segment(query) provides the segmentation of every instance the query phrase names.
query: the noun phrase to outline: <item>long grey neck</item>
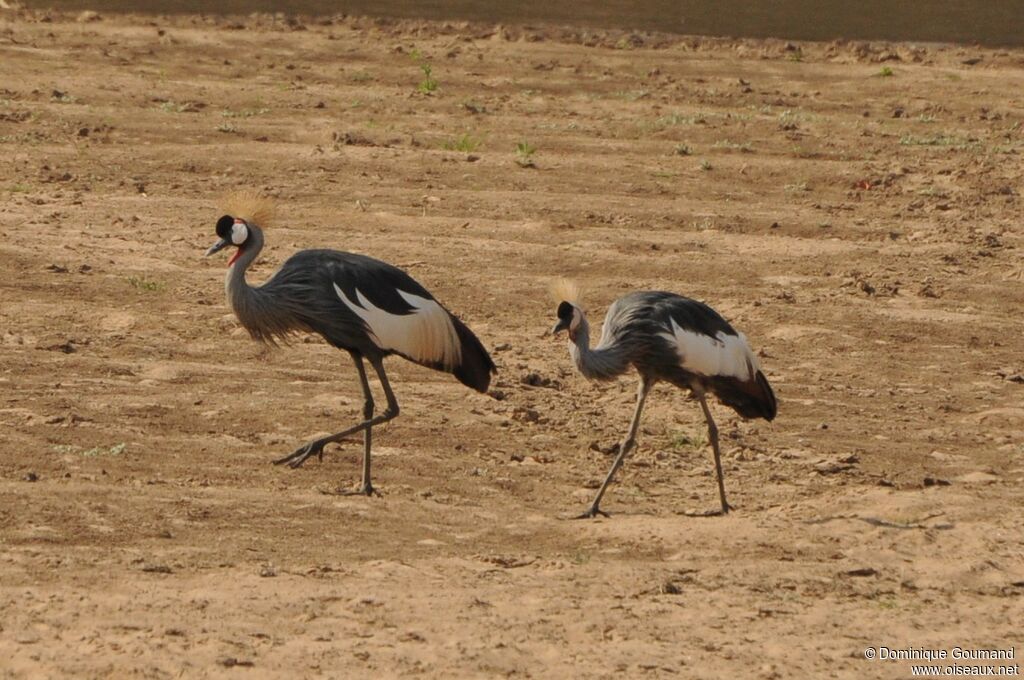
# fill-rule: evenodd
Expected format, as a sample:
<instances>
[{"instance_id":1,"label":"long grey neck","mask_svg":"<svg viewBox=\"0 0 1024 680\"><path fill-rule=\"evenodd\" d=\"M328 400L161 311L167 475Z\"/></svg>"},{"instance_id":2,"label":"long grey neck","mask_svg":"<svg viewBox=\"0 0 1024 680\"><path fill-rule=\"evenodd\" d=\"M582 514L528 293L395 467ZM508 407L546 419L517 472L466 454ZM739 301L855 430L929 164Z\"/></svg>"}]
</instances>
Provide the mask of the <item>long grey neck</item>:
<instances>
[{"instance_id":1,"label":"long grey neck","mask_svg":"<svg viewBox=\"0 0 1024 680\"><path fill-rule=\"evenodd\" d=\"M569 345L570 353L578 369L586 378L596 380L610 380L624 373L629 367L628 354L620 344L614 343L607 347L590 348L590 328L588 322L584 316Z\"/></svg>"},{"instance_id":2,"label":"long grey neck","mask_svg":"<svg viewBox=\"0 0 1024 680\"><path fill-rule=\"evenodd\" d=\"M242 324L251 331L253 323L261 306L260 293L247 283L245 277L247 269L260 253L264 244L263 232L256 225L249 225L250 235L238 258L228 269L225 282L225 287L228 301Z\"/></svg>"}]
</instances>

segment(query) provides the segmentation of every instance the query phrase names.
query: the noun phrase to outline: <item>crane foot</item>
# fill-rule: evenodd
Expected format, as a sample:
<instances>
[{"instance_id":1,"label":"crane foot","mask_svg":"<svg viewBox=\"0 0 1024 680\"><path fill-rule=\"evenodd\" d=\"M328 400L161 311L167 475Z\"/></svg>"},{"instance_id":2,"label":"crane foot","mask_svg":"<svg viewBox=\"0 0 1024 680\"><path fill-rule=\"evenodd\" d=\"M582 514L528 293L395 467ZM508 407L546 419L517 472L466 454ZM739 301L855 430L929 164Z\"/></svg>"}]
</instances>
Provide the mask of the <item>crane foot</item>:
<instances>
[{"instance_id":1,"label":"crane foot","mask_svg":"<svg viewBox=\"0 0 1024 680\"><path fill-rule=\"evenodd\" d=\"M597 505L593 506L587 511L579 515L572 518L576 520L585 519L591 519L597 517L597 516L610 517L609 514L601 510L596 506Z\"/></svg>"},{"instance_id":2,"label":"crane foot","mask_svg":"<svg viewBox=\"0 0 1024 680\"><path fill-rule=\"evenodd\" d=\"M321 440L316 440L300 447L290 454L281 458L274 460L272 464L279 465L285 464L294 469L300 467L307 459L315 455L322 461L323 449L329 441Z\"/></svg>"},{"instance_id":3,"label":"crane foot","mask_svg":"<svg viewBox=\"0 0 1024 680\"><path fill-rule=\"evenodd\" d=\"M337 494L343 496L351 496L364 495L368 497L373 496L382 497L381 493L375 488L371 484L367 483L356 489L338 490Z\"/></svg>"}]
</instances>

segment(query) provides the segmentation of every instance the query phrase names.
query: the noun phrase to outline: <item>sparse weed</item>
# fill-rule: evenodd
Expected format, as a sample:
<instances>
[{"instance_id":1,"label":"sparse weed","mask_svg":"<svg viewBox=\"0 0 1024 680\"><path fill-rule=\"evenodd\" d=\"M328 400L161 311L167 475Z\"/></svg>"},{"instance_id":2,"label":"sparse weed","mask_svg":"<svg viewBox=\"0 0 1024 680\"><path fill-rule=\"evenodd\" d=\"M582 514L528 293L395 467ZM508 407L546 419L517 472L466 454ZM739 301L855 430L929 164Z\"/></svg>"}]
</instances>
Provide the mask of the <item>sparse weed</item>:
<instances>
[{"instance_id":1,"label":"sparse weed","mask_svg":"<svg viewBox=\"0 0 1024 680\"><path fill-rule=\"evenodd\" d=\"M957 149L965 149L978 146L977 140L944 134L932 135L934 136L922 137L911 135L904 135L900 140L900 144L904 146L930 146L949 147Z\"/></svg>"},{"instance_id":2,"label":"sparse weed","mask_svg":"<svg viewBox=\"0 0 1024 680\"><path fill-rule=\"evenodd\" d=\"M797 193L808 192L812 189L806 181L801 181L801 182L789 184L785 185L785 191L789 193Z\"/></svg>"},{"instance_id":3,"label":"sparse weed","mask_svg":"<svg viewBox=\"0 0 1024 680\"><path fill-rule=\"evenodd\" d=\"M708 444L706 433L700 432L696 435L692 435L684 431L677 431L672 434L670 441L671 446L675 449L691 448L694 449L702 449Z\"/></svg>"},{"instance_id":4,"label":"sparse weed","mask_svg":"<svg viewBox=\"0 0 1024 680\"><path fill-rule=\"evenodd\" d=\"M739 151L745 153L751 153L753 150L751 145L746 142L734 142L727 140L721 140L713 143L713 148L733 150Z\"/></svg>"},{"instance_id":5,"label":"sparse weed","mask_svg":"<svg viewBox=\"0 0 1024 680\"><path fill-rule=\"evenodd\" d=\"M122 454L126 447L126 443L122 442L109 447L99 446L83 451L82 451L81 455L85 457L104 456L116 456Z\"/></svg>"},{"instance_id":6,"label":"sparse weed","mask_svg":"<svg viewBox=\"0 0 1024 680\"><path fill-rule=\"evenodd\" d=\"M248 109L237 111L223 110L220 115L225 118L248 118L263 115L270 112L268 108L260 108L258 109Z\"/></svg>"},{"instance_id":7,"label":"sparse weed","mask_svg":"<svg viewBox=\"0 0 1024 680\"><path fill-rule=\"evenodd\" d=\"M361 71L350 74L349 78L352 82L359 83L367 82L374 80L374 76L366 71Z\"/></svg>"},{"instance_id":8,"label":"sparse weed","mask_svg":"<svg viewBox=\"0 0 1024 680\"><path fill-rule=\"evenodd\" d=\"M522 141L516 144L516 163L522 167L527 168L531 168L536 167L533 159L533 155L536 150L528 141Z\"/></svg>"},{"instance_id":9,"label":"sparse weed","mask_svg":"<svg viewBox=\"0 0 1024 680\"><path fill-rule=\"evenodd\" d=\"M78 99L75 96L65 92L54 90L51 97L52 101L60 103L69 103L67 104L77 103Z\"/></svg>"},{"instance_id":10,"label":"sparse weed","mask_svg":"<svg viewBox=\"0 0 1024 680\"><path fill-rule=\"evenodd\" d=\"M685 144L677 144L674 149L675 155L684 156L689 156L692 152L691 147Z\"/></svg>"},{"instance_id":11,"label":"sparse weed","mask_svg":"<svg viewBox=\"0 0 1024 680\"><path fill-rule=\"evenodd\" d=\"M892 68L888 66L886 66L881 69L877 75L880 77L890 77L894 76L894 72Z\"/></svg>"},{"instance_id":12,"label":"sparse weed","mask_svg":"<svg viewBox=\"0 0 1024 680\"><path fill-rule=\"evenodd\" d=\"M420 63L420 68L424 75L423 80L418 84L417 89L420 92L424 94L433 94L438 88L439 84L432 74L432 68L430 64L425 62Z\"/></svg>"},{"instance_id":13,"label":"sparse weed","mask_svg":"<svg viewBox=\"0 0 1024 680\"><path fill-rule=\"evenodd\" d=\"M165 285L164 283L142 277L130 276L126 281L133 287L137 289L149 292L156 292L162 290Z\"/></svg>"},{"instance_id":14,"label":"sparse weed","mask_svg":"<svg viewBox=\"0 0 1024 680\"><path fill-rule=\"evenodd\" d=\"M582 551L578 551L573 553L569 558L572 563L578 565L583 565L588 563L591 559L590 555Z\"/></svg>"},{"instance_id":15,"label":"sparse weed","mask_svg":"<svg viewBox=\"0 0 1024 680\"><path fill-rule=\"evenodd\" d=\"M707 159L703 159L700 164L700 169L704 171L708 171L712 170L712 164Z\"/></svg>"},{"instance_id":16,"label":"sparse weed","mask_svg":"<svg viewBox=\"0 0 1024 680\"><path fill-rule=\"evenodd\" d=\"M8 188L11 193L27 193L32 189L28 184L15 183Z\"/></svg>"},{"instance_id":17,"label":"sparse weed","mask_svg":"<svg viewBox=\"0 0 1024 680\"><path fill-rule=\"evenodd\" d=\"M707 114L701 112L688 116L677 113L674 113L657 118L654 123L655 127L660 128L683 125L695 125L707 123Z\"/></svg>"},{"instance_id":18,"label":"sparse weed","mask_svg":"<svg viewBox=\"0 0 1024 680\"><path fill-rule=\"evenodd\" d=\"M238 132L237 128L232 124L226 121L217 126L216 130L223 133L234 133Z\"/></svg>"},{"instance_id":19,"label":"sparse weed","mask_svg":"<svg viewBox=\"0 0 1024 680\"><path fill-rule=\"evenodd\" d=\"M467 133L455 139L446 140L443 144L443 149L451 151L456 151L469 153L474 151L481 145L481 140L474 138Z\"/></svg>"}]
</instances>

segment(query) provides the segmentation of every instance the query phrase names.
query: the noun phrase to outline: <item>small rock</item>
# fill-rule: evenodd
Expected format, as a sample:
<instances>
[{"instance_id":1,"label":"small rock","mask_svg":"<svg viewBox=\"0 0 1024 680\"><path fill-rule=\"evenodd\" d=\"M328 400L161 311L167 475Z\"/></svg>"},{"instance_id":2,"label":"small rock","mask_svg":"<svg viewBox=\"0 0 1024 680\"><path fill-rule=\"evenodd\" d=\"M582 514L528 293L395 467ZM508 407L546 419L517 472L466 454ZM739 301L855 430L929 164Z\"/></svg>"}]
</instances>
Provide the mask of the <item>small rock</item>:
<instances>
[{"instance_id":1,"label":"small rock","mask_svg":"<svg viewBox=\"0 0 1024 680\"><path fill-rule=\"evenodd\" d=\"M23 481L30 482L35 482L39 480L39 476L34 472L29 472L22 477Z\"/></svg>"}]
</instances>

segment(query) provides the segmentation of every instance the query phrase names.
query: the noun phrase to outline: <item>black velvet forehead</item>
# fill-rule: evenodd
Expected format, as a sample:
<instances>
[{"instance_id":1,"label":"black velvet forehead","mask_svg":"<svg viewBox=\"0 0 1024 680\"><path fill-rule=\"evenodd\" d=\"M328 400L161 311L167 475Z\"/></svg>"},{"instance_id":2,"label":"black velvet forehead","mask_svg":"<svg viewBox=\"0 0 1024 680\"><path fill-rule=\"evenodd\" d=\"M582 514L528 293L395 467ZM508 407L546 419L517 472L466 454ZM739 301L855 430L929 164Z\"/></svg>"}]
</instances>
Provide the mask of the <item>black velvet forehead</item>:
<instances>
[{"instance_id":1,"label":"black velvet forehead","mask_svg":"<svg viewBox=\"0 0 1024 680\"><path fill-rule=\"evenodd\" d=\"M571 320L573 316L573 306L570 302L562 301L557 310L557 315L560 320Z\"/></svg>"},{"instance_id":2,"label":"black velvet forehead","mask_svg":"<svg viewBox=\"0 0 1024 680\"><path fill-rule=\"evenodd\" d=\"M234 218L229 215L224 215L217 220L216 229L216 234L223 239L230 240L232 227L234 223Z\"/></svg>"}]
</instances>

